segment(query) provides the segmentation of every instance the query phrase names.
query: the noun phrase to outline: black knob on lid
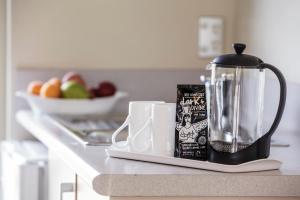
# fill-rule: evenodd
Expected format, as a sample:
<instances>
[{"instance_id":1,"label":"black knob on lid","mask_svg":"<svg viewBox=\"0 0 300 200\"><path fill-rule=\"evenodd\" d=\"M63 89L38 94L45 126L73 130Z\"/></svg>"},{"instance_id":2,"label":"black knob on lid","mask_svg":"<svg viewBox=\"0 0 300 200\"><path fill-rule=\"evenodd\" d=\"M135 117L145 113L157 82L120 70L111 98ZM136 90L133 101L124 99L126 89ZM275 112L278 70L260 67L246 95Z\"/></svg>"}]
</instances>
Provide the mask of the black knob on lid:
<instances>
[{"instance_id":1,"label":"black knob on lid","mask_svg":"<svg viewBox=\"0 0 300 200\"><path fill-rule=\"evenodd\" d=\"M246 45L241 43L235 43L232 45L235 50L235 53L231 54L229 54L221 55L215 58L211 63L213 64L217 64L219 68L220 67L225 67L223 68L230 67L235 67L242 66L245 68L257 68L257 67L261 62L262 64L262 60L254 56L245 54L242 54L246 47Z\"/></svg>"},{"instance_id":2,"label":"black knob on lid","mask_svg":"<svg viewBox=\"0 0 300 200\"><path fill-rule=\"evenodd\" d=\"M234 42L233 47L235 50L236 54L242 54L244 50L246 47L246 45L241 43L235 43Z\"/></svg>"}]
</instances>

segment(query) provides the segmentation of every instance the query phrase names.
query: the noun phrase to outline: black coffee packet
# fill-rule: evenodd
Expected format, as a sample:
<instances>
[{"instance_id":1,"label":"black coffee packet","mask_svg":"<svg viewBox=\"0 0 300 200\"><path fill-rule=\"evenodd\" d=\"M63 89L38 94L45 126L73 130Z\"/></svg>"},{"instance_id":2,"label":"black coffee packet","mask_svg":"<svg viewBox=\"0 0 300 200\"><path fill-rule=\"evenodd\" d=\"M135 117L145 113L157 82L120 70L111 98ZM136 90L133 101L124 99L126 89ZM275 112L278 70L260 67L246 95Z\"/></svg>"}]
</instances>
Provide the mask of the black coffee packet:
<instances>
[{"instance_id":1,"label":"black coffee packet","mask_svg":"<svg viewBox=\"0 0 300 200\"><path fill-rule=\"evenodd\" d=\"M174 156L177 157L189 159L203 160L207 160L207 139L208 135L207 118L207 107L206 100L205 85L177 85L177 95L176 118L175 141L175 151Z\"/></svg>"}]
</instances>

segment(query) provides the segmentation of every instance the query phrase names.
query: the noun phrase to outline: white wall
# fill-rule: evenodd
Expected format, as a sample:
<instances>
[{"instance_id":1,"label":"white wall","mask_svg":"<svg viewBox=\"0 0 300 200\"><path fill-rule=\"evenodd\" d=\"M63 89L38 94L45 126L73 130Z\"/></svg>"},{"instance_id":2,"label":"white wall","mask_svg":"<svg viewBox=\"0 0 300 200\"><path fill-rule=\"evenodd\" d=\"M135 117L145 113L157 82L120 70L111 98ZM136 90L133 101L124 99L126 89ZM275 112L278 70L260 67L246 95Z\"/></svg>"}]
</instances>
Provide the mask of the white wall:
<instances>
[{"instance_id":1,"label":"white wall","mask_svg":"<svg viewBox=\"0 0 300 200\"><path fill-rule=\"evenodd\" d=\"M197 69L205 66L210 59L199 59L197 51L198 18L202 15L215 15L223 17L225 22L224 44L225 50L231 50L230 45L234 40L235 16L236 0L145 0L91 0L87 1L77 0L53 0L49 1L33 0L14 0L12 8L13 15L12 28L12 51L13 65L19 68L68 68L72 67L88 69L126 69L130 68L137 69L145 68L150 69L159 69L163 68L176 69Z\"/></svg>"},{"instance_id":2,"label":"white wall","mask_svg":"<svg viewBox=\"0 0 300 200\"><path fill-rule=\"evenodd\" d=\"M247 44L246 52L258 56L265 62L272 64L280 69L283 73L287 80L287 100L285 109L282 120L280 124L280 129L285 130L298 130L299 126L300 106L299 102L300 80L300 65L299 61L300 55L300 0L243 0L238 2L237 36L238 40ZM277 108L279 96L279 86L278 82L272 73L268 71L267 75L272 78L266 81L265 98L265 121L272 122L274 118Z\"/></svg>"},{"instance_id":3,"label":"white wall","mask_svg":"<svg viewBox=\"0 0 300 200\"><path fill-rule=\"evenodd\" d=\"M21 139L29 136L25 131L21 131L14 118L14 113L25 104L13 96L15 89L24 89L29 81L35 79L46 79L54 75L59 76L68 69L73 68L84 70L95 69L95 71L87 72L89 81L97 82L106 79L113 80L120 88L131 92L131 97L136 100L155 99L162 99L171 100L172 95L176 93L176 84L170 85L184 79L181 83L197 82L201 71L211 59L199 59L198 54L197 43L198 35L198 18L203 15L214 15L223 17L225 25L224 36L224 43L225 51L231 51L231 44L234 40L236 0L191 0L187 1L181 0L91 0L87 1L77 0L53 0L49 1L33 0L12 0L12 72L14 79L10 91L10 111L7 115L10 120L8 127L10 137ZM124 102L118 111L125 111ZM35 69L40 69L34 73L30 73ZM25 73L27 77L22 77Z\"/></svg>"},{"instance_id":4,"label":"white wall","mask_svg":"<svg viewBox=\"0 0 300 200\"><path fill-rule=\"evenodd\" d=\"M172 88L178 81L182 83L197 82L201 69L211 60L197 58L197 20L200 15L219 15L225 17L225 42L226 52L231 52L231 43L238 40L248 44L246 52L257 55L265 61L280 67L288 80L298 82L299 68L296 60L299 56L300 36L299 26L300 15L298 11L300 1L294 0L285 1L281 0L243 0L239 1L229 0L188 0L126 0L122 1L112 0L91 0L88 5L78 0L55 0L51 1L29 0L13 0L13 63L18 69L15 89L24 89L31 79L46 79L52 76L59 76L70 67L85 68L83 74L90 78L89 82L94 83L105 78L111 79L124 90L131 91L132 97L136 100L154 99L159 98L171 101L174 95ZM294 105L296 98L289 98L289 108L286 113L286 121L290 123L290 116L297 120L298 112ZM14 138L25 138L29 136L23 133L13 130ZM273 101L274 86L272 83L270 93L266 94ZM135 45L130 46L130 51L126 49L127 41L136 41ZM20 101L20 106L12 109L12 118L15 111L25 105ZM173 68L161 71L158 79L156 74L162 69L148 69L151 68ZM126 101L119 107L126 112ZM276 111L273 104L267 111ZM123 68L119 73L110 69ZM17 105L16 99L12 98L12 105ZM140 14L138 18L133 18L133 14ZM11 124L15 127L16 123L13 119ZM197 68L197 70L189 70L185 68ZM292 90L296 91L299 86L295 86ZM134 68L131 73L127 68ZM92 68L97 70L86 72ZM136 69L140 67L145 68L142 70ZM174 68L182 68L182 71L178 70ZM142 83L142 87L135 89ZM34 71L35 67L41 70ZM116 34L110 35L114 30ZM158 10L155 5L160 5ZM145 76L147 81L142 81ZM111 11L115 11L115 17ZM168 89L166 94L164 87ZM147 88L146 93L143 88ZM171 35L168 34L171 29ZM149 51L153 53L148 55Z\"/></svg>"},{"instance_id":5,"label":"white wall","mask_svg":"<svg viewBox=\"0 0 300 200\"><path fill-rule=\"evenodd\" d=\"M238 15L239 17L237 26L238 30L238 40L248 44L247 51L248 53L255 54L265 61L278 67L284 74L288 81L291 81L300 83L300 64L299 60L300 56L300 0L244 0L242 1L238 1Z\"/></svg>"},{"instance_id":6,"label":"white wall","mask_svg":"<svg viewBox=\"0 0 300 200\"><path fill-rule=\"evenodd\" d=\"M5 100L5 0L0 0L0 139L3 139L5 136L5 108L4 104Z\"/></svg>"}]
</instances>

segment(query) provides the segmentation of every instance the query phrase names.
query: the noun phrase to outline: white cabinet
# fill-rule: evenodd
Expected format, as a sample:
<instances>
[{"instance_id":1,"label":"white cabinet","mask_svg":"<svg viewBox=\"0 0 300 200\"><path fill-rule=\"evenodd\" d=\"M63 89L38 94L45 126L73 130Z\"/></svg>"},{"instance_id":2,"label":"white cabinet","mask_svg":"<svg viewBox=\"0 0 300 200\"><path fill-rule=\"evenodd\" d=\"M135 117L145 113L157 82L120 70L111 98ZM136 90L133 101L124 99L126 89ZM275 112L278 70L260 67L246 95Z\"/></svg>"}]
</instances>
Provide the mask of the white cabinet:
<instances>
[{"instance_id":1,"label":"white cabinet","mask_svg":"<svg viewBox=\"0 0 300 200\"><path fill-rule=\"evenodd\" d=\"M58 156L53 151L49 151L49 200L105 200L110 198L108 197L99 195L81 178L77 176L75 172Z\"/></svg>"},{"instance_id":2,"label":"white cabinet","mask_svg":"<svg viewBox=\"0 0 300 200\"><path fill-rule=\"evenodd\" d=\"M53 152L50 149L49 154L49 194L49 200L74 200L76 199L76 195L75 191L76 187L76 176L75 172L68 167L66 163Z\"/></svg>"},{"instance_id":3,"label":"white cabinet","mask_svg":"<svg viewBox=\"0 0 300 200\"><path fill-rule=\"evenodd\" d=\"M111 198L108 196L103 196L96 193L81 177L77 176L77 200L108 200Z\"/></svg>"}]
</instances>

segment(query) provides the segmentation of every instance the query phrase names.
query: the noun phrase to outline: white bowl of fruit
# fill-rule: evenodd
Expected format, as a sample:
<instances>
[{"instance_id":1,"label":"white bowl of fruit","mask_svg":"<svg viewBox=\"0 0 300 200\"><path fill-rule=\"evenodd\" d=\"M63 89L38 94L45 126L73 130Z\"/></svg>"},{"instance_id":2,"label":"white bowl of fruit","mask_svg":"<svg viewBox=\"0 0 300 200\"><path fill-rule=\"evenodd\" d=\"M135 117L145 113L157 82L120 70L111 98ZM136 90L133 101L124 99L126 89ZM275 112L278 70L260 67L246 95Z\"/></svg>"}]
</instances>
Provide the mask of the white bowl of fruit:
<instances>
[{"instance_id":1,"label":"white bowl of fruit","mask_svg":"<svg viewBox=\"0 0 300 200\"><path fill-rule=\"evenodd\" d=\"M78 74L73 72L69 72L61 80L57 78L52 78L44 83L40 81L32 81L28 86L26 91L17 91L16 96L23 98L27 101L31 108L36 113L42 113L64 115L72 115L76 116L87 115L103 115L109 113L114 107L118 101L129 95L125 92L117 91L116 86L112 82L106 81L101 82L97 88L93 88L87 89L84 79Z\"/></svg>"}]
</instances>

